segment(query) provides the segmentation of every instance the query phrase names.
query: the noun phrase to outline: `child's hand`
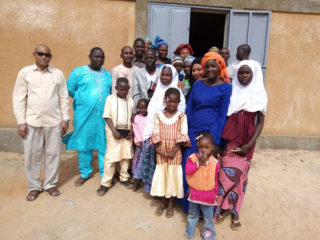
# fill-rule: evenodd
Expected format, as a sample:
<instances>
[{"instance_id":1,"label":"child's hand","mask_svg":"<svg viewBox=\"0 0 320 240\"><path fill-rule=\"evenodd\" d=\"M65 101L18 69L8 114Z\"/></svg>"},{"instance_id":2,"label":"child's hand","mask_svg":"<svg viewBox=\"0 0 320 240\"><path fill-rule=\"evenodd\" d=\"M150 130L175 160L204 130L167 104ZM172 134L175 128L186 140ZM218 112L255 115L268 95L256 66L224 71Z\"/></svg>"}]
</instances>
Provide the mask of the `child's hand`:
<instances>
[{"instance_id":1,"label":"child's hand","mask_svg":"<svg viewBox=\"0 0 320 240\"><path fill-rule=\"evenodd\" d=\"M209 155L208 157L205 153L201 152L199 154L199 160L198 158L199 165L203 165L208 161Z\"/></svg>"},{"instance_id":2,"label":"child's hand","mask_svg":"<svg viewBox=\"0 0 320 240\"><path fill-rule=\"evenodd\" d=\"M173 149L171 152L170 151L168 155L167 153L167 157L172 158L174 158L176 154L179 149L180 145L176 145L176 147L175 145Z\"/></svg>"},{"instance_id":3,"label":"child's hand","mask_svg":"<svg viewBox=\"0 0 320 240\"><path fill-rule=\"evenodd\" d=\"M118 140L121 139L121 135L117 130L113 130L115 131L112 131L112 133L114 137L114 138Z\"/></svg>"}]
</instances>

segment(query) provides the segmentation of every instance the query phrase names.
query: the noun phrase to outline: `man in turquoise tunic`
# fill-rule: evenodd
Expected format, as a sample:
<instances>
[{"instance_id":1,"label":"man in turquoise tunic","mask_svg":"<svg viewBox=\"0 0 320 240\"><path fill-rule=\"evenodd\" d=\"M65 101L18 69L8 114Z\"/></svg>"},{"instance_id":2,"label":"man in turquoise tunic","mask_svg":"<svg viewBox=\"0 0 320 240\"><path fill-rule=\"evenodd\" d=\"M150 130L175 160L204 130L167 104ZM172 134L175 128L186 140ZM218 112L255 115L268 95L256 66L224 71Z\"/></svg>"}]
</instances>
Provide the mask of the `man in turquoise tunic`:
<instances>
[{"instance_id":1,"label":"man in turquoise tunic","mask_svg":"<svg viewBox=\"0 0 320 240\"><path fill-rule=\"evenodd\" d=\"M67 146L67 150L76 149L78 152L78 156L80 176L75 182L75 186L80 186L86 182L91 177L92 169L92 160L93 150L97 150L100 176L102 177L103 173L104 156L106 151L106 144L105 121L102 117L107 96L109 96L112 85L111 75L106 69L102 68L105 58L103 50L99 47L95 47L90 52L89 59L91 64L75 68L71 73L67 82L68 91L71 98L73 98L73 104L74 114L73 123L74 131L66 136L64 140Z\"/></svg>"}]
</instances>

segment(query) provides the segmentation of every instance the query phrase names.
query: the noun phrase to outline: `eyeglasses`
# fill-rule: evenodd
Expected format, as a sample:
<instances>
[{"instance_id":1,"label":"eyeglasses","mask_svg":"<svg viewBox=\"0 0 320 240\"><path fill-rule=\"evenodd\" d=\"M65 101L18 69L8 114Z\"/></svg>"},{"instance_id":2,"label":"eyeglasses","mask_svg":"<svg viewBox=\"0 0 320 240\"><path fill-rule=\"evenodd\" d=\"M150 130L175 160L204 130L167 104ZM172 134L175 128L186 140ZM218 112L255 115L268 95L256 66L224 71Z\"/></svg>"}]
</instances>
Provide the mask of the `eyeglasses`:
<instances>
[{"instance_id":1,"label":"eyeglasses","mask_svg":"<svg viewBox=\"0 0 320 240\"><path fill-rule=\"evenodd\" d=\"M36 52L36 54L40 57L44 56L48 58L52 56L50 53Z\"/></svg>"}]
</instances>

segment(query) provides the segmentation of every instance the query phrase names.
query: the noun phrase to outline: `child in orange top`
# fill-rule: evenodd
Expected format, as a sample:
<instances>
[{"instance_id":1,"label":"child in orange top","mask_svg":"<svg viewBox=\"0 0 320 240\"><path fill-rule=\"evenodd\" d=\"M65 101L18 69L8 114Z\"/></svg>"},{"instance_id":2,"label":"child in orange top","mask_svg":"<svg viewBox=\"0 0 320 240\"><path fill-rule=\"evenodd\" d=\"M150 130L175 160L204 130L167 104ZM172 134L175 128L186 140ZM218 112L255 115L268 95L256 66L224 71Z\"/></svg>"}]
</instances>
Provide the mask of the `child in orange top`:
<instances>
[{"instance_id":1,"label":"child in orange top","mask_svg":"<svg viewBox=\"0 0 320 240\"><path fill-rule=\"evenodd\" d=\"M202 132L197 138L198 153L192 154L188 157L185 170L187 181L189 186L188 197L189 204L188 219L188 226L186 230L186 236L188 240L194 238L194 232L199 220L200 209L202 213L205 221L204 227L203 225L201 236L206 240L213 240L216 235L213 221L214 207L216 204L216 198L218 191L218 183L217 176L220 166L219 162L212 154L213 148L214 150L213 137L207 132Z\"/></svg>"}]
</instances>

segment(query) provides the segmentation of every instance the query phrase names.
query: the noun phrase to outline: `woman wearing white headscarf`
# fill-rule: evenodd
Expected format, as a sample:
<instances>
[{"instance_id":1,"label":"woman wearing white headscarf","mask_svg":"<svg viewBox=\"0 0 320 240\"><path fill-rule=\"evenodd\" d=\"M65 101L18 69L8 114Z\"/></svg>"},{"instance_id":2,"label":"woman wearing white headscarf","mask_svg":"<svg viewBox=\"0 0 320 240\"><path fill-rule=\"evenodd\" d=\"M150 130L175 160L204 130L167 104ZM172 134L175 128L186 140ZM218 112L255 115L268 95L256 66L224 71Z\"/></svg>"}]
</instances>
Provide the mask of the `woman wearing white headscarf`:
<instances>
[{"instance_id":1,"label":"woman wearing white headscarf","mask_svg":"<svg viewBox=\"0 0 320 240\"><path fill-rule=\"evenodd\" d=\"M233 80L232 85L232 94L228 111L228 119L221 137L228 141L227 148L223 154L221 161L221 169L218 176L219 187L217 203L217 212L216 222L221 223L230 212L232 214L231 223L231 229L238 229L242 227L239 219L239 214L246 190L248 178L248 173L255 146L256 139L258 138L263 128L265 115L267 108L267 94L265 90L262 76L254 65L251 60L244 60L239 63L237 70L237 74Z\"/></svg>"},{"instance_id":2,"label":"woman wearing white headscarf","mask_svg":"<svg viewBox=\"0 0 320 240\"><path fill-rule=\"evenodd\" d=\"M139 160L136 168L134 174L134 178L138 180L142 180L144 183L144 188L145 192L150 193L151 185L156 164L155 157L156 159L155 146L153 145L149 145L150 138L154 130L154 114L164 109L164 99L165 91L170 88L176 88L180 91L180 102L177 109L181 112L185 112L186 105L184 96L179 88L177 88L178 81L178 73L172 65L166 64L161 67L160 80L152 97L148 106L148 114L146 124L144 131L144 139L141 156ZM139 182L135 182L135 189L139 188Z\"/></svg>"}]
</instances>

